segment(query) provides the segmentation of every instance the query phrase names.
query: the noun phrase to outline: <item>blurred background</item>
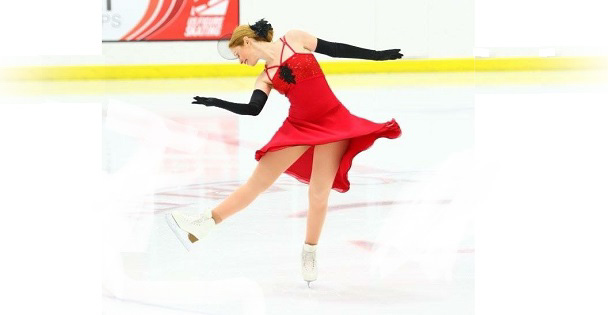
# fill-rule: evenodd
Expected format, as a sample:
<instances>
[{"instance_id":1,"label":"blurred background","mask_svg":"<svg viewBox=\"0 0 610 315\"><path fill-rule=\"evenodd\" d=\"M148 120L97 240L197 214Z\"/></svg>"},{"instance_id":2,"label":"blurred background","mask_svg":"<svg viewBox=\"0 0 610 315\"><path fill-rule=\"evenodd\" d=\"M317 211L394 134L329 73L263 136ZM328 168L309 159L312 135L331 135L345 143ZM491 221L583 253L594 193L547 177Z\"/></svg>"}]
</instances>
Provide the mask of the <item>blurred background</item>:
<instances>
[{"instance_id":1,"label":"blurred background","mask_svg":"<svg viewBox=\"0 0 610 315\"><path fill-rule=\"evenodd\" d=\"M607 95L607 49L602 13L588 2L577 8L557 7L553 16L548 9L556 4L547 1L486 4L476 0L380 1L102 0L102 21L84 36L72 37L83 44L71 52L47 36L28 36L45 27L41 22L25 35L13 30L19 23L2 22L10 44L3 49L0 85L5 143L27 151L11 150L2 174L15 175L6 188L37 181L42 191L54 186L66 171L94 152L99 188L69 181L80 190L65 196L49 192L47 201L29 209L44 209L45 222L66 223L67 218L98 222L101 254L90 259L101 263L101 305L104 314L308 314L314 312L321 314L474 314L475 256L480 251L478 234L475 254L474 206L514 161L533 152L506 149L521 143L512 133L521 123L517 119L543 113L545 119L529 118L534 130L573 125L594 117L602 122L606 115L595 115L579 97L569 99L574 108L559 103L564 94ZM300 29L322 39L377 50L401 48L401 60L377 61L337 58L315 54L334 93L353 114L380 123L396 118L404 134L396 140L381 139L357 157L349 173L351 188L345 195L333 190L318 252L319 276L309 289L300 274L300 251L305 235L308 186L285 174L245 209L229 219L194 252L186 253L164 222L164 214L177 208L196 213L216 205L246 181L256 166L254 152L268 141L288 114L289 100L273 89L261 115L241 116L221 109L190 104L194 95L247 103L265 60L252 67L219 56L216 41L239 24L252 24L263 18L273 25L275 42L290 29ZM494 126L491 120L475 129L475 106L484 94L513 104L512 112L489 116L491 105L476 114L495 118L501 141L474 137ZM49 249L92 231L87 224L75 224L32 248L36 258L53 256ZM478 148L493 148L489 164L482 170L484 181L476 177L475 138ZM53 176L34 175L30 167L48 160ZM547 133L533 148L562 146ZM71 213L48 204L68 199L75 205ZM484 209L501 213L506 203L494 198ZM88 127L95 131L59 147L60 140L76 136ZM77 270L57 257L53 270ZM66 16L79 11L74 1L58 12ZM34 146L46 132L53 135L44 147ZM39 3L38 10L55 13L49 4ZM88 22L84 19L64 27L71 30ZM513 259L531 259L528 255L513 252ZM35 199L24 193L17 195L19 201ZM80 249L92 246L83 237ZM28 155L27 166L15 168ZM63 149L79 147L77 155ZM522 102L510 95L526 95ZM31 9L21 3L16 11ZM14 48L29 42L29 49ZM74 119L81 113L91 119Z\"/></svg>"}]
</instances>

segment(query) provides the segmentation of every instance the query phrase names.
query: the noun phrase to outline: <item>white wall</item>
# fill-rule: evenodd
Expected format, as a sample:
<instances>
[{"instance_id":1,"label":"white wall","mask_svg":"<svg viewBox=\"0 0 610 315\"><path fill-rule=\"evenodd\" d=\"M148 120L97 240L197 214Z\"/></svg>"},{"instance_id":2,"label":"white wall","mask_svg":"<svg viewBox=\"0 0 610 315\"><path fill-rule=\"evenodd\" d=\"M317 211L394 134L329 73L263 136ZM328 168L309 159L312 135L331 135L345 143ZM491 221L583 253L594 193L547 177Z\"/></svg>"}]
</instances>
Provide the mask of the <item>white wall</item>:
<instances>
[{"instance_id":1,"label":"white wall","mask_svg":"<svg viewBox=\"0 0 610 315\"><path fill-rule=\"evenodd\" d=\"M252 24L263 17L273 25L275 33L274 40L290 29L301 29L326 40L340 42L377 50L400 48L405 58L443 58L472 57L475 44L475 0L339 0L327 1L317 0L305 1L283 0L240 0L240 24ZM132 64L214 63L233 62L224 59L218 55L215 40L195 42L115 42L103 43L103 55L93 56L65 56L17 57L3 63L19 65ZM540 47L491 47L490 57L517 56L536 56ZM581 55L606 53L593 47L556 47L557 55ZM327 60L332 58L316 53L318 60ZM349 59L334 59L338 61Z\"/></svg>"},{"instance_id":2,"label":"white wall","mask_svg":"<svg viewBox=\"0 0 610 315\"><path fill-rule=\"evenodd\" d=\"M253 24L263 17L273 25L275 34L274 41L290 29L301 29L326 40L347 43L357 46L378 50L400 48L406 57L462 57L471 56L474 39L474 0L379 0L375 1L355 0L337 0L331 1L313 0L309 1L265 0L240 0L240 24ZM105 64L211 63L234 62L225 60L217 54L215 41L203 41L199 42L134 42L120 43L112 42L103 44L103 56L67 56L21 57L13 59L11 63L36 65ZM319 60L331 59L326 56L317 54Z\"/></svg>"}]
</instances>

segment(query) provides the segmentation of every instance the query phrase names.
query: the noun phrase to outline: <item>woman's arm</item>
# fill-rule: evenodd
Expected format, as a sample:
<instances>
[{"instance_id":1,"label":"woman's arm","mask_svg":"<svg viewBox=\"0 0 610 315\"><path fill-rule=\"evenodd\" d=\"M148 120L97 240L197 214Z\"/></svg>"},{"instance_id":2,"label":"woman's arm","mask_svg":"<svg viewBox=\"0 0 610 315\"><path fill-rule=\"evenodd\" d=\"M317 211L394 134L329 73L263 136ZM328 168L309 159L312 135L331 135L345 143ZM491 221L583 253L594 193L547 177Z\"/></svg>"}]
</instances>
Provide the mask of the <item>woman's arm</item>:
<instances>
[{"instance_id":1,"label":"woman's arm","mask_svg":"<svg viewBox=\"0 0 610 315\"><path fill-rule=\"evenodd\" d=\"M298 38L306 49L333 57L339 57L354 58L372 60L384 60L397 59L403 56L399 51L401 49L395 49L380 51L363 48L347 44L327 41L300 30L290 30L288 33Z\"/></svg>"},{"instance_id":2,"label":"woman's arm","mask_svg":"<svg viewBox=\"0 0 610 315\"><path fill-rule=\"evenodd\" d=\"M213 106L225 109L237 114L257 116L262 110L268 98L271 88L267 83L262 80L262 73L257 79L249 103L237 103L225 101L217 98L212 98L195 96L194 99L193 104L200 104L208 106Z\"/></svg>"}]
</instances>

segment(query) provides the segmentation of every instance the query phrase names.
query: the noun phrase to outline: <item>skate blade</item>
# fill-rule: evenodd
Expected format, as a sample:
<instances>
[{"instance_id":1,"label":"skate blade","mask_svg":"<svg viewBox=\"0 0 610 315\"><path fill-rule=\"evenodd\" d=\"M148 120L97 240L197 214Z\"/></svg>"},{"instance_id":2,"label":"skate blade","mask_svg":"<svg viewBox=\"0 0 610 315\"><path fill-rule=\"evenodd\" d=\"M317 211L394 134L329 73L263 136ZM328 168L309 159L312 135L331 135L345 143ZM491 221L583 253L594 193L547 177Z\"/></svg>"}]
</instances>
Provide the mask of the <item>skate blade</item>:
<instances>
[{"instance_id":1,"label":"skate blade","mask_svg":"<svg viewBox=\"0 0 610 315\"><path fill-rule=\"evenodd\" d=\"M199 240L193 235L181 229L171 214L169 212L166 216L166 221L168 225L172 231L180 241L187 251L191 251L194 247L194 242Z\"/></svg>"}]
</instances>

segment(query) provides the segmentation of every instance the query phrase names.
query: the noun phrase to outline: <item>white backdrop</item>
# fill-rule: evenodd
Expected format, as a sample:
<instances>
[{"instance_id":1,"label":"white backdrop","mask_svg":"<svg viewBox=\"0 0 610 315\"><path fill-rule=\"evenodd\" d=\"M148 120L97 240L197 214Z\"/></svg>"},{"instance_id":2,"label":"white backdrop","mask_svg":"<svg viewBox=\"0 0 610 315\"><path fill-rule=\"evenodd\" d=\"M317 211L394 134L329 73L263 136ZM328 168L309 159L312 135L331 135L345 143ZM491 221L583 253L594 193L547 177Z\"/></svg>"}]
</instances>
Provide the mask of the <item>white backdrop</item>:
<instances>
[{"instance_id":1,"label":"white backdrop","mask_svg":"<svg viewBox=\"0 0 610 315\"><path fill-rule=\"evenodd\" d=\"M291 0L240 0L240 24L252 24L263 17L273 25L275 33L274 40L290 29L301 29L326 40L341 42L372 49L384 49L401 48L404 57L445 58L472 57L475 46L490 49L490 57L537 56L540 50L551 47L557 56L604 55L608 52L603 37L608 35L600 26L605 24L604 10L595 5L597 0L581 0L579 7L569 3L562 4L547 0L516 0L499 7L497 2L466 0L339 0L330 1L314 0L304 2ZM19 56L3 58L0 63L14 65L134 64L212 63L235 62L225 60L216 53L215 42L209 41L194 42L156 42L102 43L102 55ZM478 36L474 31L476 25L481 35L485 25L493 25L494 29L485 29L486 38ZM532 36L526 36L513 30L522 29L523 25L530 25L528 31ZM318 60L327 60L332 58L317 54ZM113 7L121 1L131 0L113 0ZM501 41L506 38L510 38L510 43Z\"/></svg>"},{"instance_id":2,"label":"white backdrop","mask_svg":"<svg viewBox=\"0 0 610 315\"><path fill-rule=\"evenodd\" d=\"M364 0L304 1L269 0L241 0L239 11L240 24L253 24L263 17L273 25L275 34L274 41L290 29L301 29L326 40L346 43L370 49L386 49L401 48L405 57L471 57L474 43L474 0L388 0L368 1ZM102 44L103 56L48 56L37 58L18 57L13 63L38 65L105 64L214 63L231 62L220 57L216 51L215 41L200 41L198 42L138 42L124 43L106 42ZM331 59L322 55L316 55L319 60ZM113 6L119 5L120 0L113 0Z\"/></svg>"}]
</instances>

